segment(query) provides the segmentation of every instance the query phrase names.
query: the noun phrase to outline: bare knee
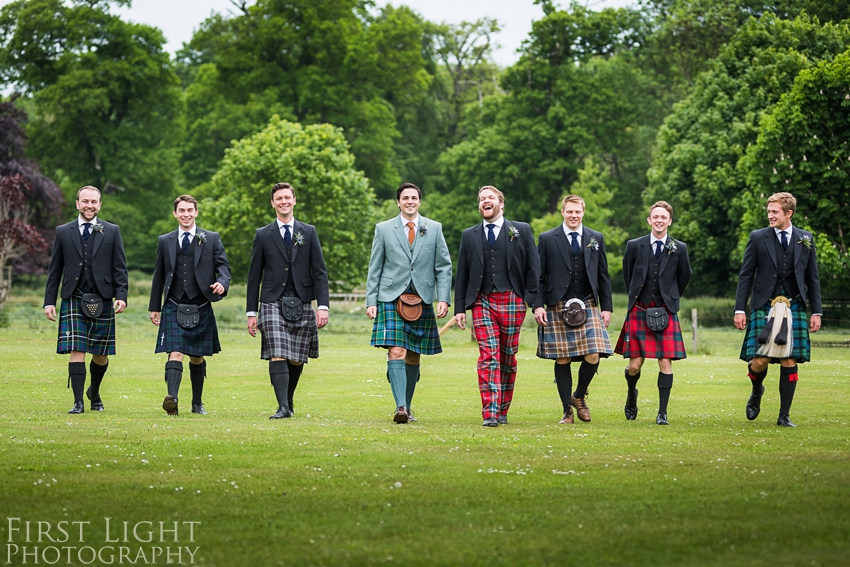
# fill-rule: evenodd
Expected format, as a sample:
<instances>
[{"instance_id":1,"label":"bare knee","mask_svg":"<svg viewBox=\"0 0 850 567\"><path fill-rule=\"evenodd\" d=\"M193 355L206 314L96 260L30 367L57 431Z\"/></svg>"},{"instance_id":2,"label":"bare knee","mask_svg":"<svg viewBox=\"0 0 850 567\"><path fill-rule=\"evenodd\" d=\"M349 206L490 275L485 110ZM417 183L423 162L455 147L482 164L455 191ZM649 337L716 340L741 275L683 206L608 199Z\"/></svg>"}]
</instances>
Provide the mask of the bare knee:
<instances>
[{"instance_id":1,"label":"bare knee","mask_svg":"<svg viewBox=\"0 0 850 567\"><path fill-rule=\"evenodd\" d=\"M388 360L402 360L405 358L407 351L404 347L390 347L388 350Z\"/></svg>"}]
</instances>

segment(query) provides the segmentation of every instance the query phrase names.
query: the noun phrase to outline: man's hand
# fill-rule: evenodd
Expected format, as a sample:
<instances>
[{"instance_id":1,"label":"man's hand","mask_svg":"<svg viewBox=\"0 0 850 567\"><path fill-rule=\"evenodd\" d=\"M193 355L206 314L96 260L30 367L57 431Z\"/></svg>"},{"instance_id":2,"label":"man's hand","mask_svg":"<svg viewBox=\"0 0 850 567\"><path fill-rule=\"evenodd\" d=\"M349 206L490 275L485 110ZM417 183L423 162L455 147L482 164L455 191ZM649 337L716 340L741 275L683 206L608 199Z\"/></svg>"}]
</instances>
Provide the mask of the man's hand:
<instances>
[{"instance_id":1,"label":"man's hand","mask_svg":"<svg viewBox=\"0 0 850 567\"><path fill-rule=\"evenodd\" d=\"M56 318L56 311L55 306L48 306L44 307L44 312L48 320L53 322Z\"/></svg>"},{"instance_id":2,"label":"man's hand","mask_svg":"<svg viewBox=\"0 0 850 567\"><path fill-rule=\"evenodd\" d=\"M545 307L539 307L534 310L534 318L536 322L539 326L545 326L547 322L547 315Z\"/></svg>"},{"instance_id":3,"label":"man's hand","mask_svg":"<svg viewBox=\"0 0 850 567\"><path fill-rule=\"evenodd\" d=\"M126 301L118 300L116 299L113 306L115 314L120 313L122 313L125 309L127 305Z\"/></svg>"},{"instance_id":4,"label":"man's hand","mask_svg":"<svg viewBox=\"0 0 850 567\"><path fill-rule=\"evenodd\" d=\"M252 337L256 336L258 325L256 316L248 316L247 321L247 328L249 333Z\"/></svg>"},{"instance_id":5,"label":"man's hand","mask_svg":"<svg viewBox=\"0 0 850 567\"><path fill-rule=\"evenodd\" d=\"M224 287L220 282L213 283L210 287L213 293L217 295L221 295L225 292Z\"/></svg>"},{"instance_id":6,"label":"man's hand","mask_svg":"<svg viewBox=\"0 0 850 567\"><path fill-rule=\"evenodd\" d=\"M745 330L747 325L746 318L746 313L737 313L734 317L734 325L737 329L741 330Z\"/></svg>"},{"instance_id":7,"label":"man's hand","mask_svg":"<svg viewBox=\"0 0 850 567\"><path fill-rule=\"evenodd\" d=\"M156 326L160 326L160 312L153 311L151 312L150 313L150 319L152 323Z\"/></svg>"},{"instance_id":8,"label":"man's hand","mask_svg":"<svg viewBox=\"0 0 850 567\"><path fill-rule=\"evenodd\" d=\"M329 315L328 310L322 309L321 310L317 309L316 314L316 319L317 327L320 329L327 325L329 320Z\"/></svg>"},{"instance_id":9,"label":"man's hand","mask_svg":"<svg viewBox=\"0 0 850 567\"><path fill-rule=\"evenodd\" d=\"M821 315L812 315L810 322L810 331L814 333L820 329L821 325L822 319Z\"/></svg>"},{"instance_id":10,"label":"man's hand","mask_svg":"<svg viewBox=\"0 0 850 567\"><path fill-rule=\"evenodd\" d=\"M374 320L377 314L377 306L368 306L366 310L366 313L367 317Z\"/></svg>"},{"instance_id":11,"label":"man's hand","mask_svg":"<svg viewBox=\"0 0 850 567\"><path fill-rule=\"evenodd\" d=\"M465 313L459 313L454 316L456 323L460 329L465 330L466 326L466 317Z\"/></svg>"},{"instance_id":12,"label":"man's hand","mask_svg":"<svg viewBox=\"0 0 850 567\"><path fill-rule=\"evenodd\" d=\"M437 317L440 318L445 318L448 313L448 303L443 301L438 302Z\"/></svg>"},{"instance_id":13,"label":"man's hand","mask_svg":"<svg viewBox=\"0 0 850 567\"><path fill-rule=\"evenodd\" d=\"M610 311L601 311L601 316L603 324L607 329L610 323L612 312Z\"/></svg>"}]
</instances>

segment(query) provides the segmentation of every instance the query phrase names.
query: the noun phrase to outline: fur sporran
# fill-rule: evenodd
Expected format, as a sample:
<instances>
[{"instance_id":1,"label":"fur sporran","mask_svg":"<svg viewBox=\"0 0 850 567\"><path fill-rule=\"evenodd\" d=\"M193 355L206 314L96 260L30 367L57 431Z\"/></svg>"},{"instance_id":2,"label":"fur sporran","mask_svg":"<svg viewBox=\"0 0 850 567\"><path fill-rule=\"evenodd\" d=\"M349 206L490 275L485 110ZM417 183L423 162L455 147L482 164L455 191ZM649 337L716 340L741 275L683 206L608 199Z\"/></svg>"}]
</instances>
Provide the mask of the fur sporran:
<instances>
[{"instance_id":1,"label":"fur sporran","mask_svg":"<svg viewBox=\"0 0 850 567\"><path fill-rule=\"evenodd\" d=\"M578 327L584 325L587 319L587 311L585 303L582 300L575 298L566 301L562 315L566 324L571 327Z\"/></svg>"}]
</instances>

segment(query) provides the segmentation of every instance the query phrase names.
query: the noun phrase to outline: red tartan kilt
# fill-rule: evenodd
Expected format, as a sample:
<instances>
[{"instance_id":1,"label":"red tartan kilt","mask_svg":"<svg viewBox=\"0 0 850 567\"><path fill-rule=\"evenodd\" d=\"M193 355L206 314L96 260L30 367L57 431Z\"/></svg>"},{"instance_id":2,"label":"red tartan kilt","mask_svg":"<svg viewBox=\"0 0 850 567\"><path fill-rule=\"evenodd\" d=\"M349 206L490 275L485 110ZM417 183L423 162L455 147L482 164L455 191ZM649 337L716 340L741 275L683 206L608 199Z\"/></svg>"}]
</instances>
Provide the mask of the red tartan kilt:
<instances>
[{"instance_id":1,"label":"red tartan kilt","mask_svg":"<svg viewBox=\"0 0 850 567\"><path fill-rule=\"evenodd\" d=\"M680 325L677 314L668 312L669 318L669 324L665 330L657 333L650 330L645 322L646 316L645 308L635 305L627 315L614 353L621 354L626 358L645 358L677 360L687 358Z\"/></svg>"}]
</instances>

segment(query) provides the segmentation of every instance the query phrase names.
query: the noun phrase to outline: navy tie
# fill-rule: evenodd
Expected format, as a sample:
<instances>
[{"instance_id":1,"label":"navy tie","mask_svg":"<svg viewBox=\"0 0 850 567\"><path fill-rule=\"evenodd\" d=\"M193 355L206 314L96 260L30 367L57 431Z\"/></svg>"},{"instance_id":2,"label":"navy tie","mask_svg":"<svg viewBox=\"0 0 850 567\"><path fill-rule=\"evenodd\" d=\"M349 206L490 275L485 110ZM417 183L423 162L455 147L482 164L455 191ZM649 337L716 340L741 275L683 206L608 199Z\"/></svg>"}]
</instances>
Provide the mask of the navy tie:
<instances>
[{"instance_id":1,"label":"navy tie","mask_svg":"<svg viewBox=\"0 0 850 567\"><path fill-rule=\"evenodd\" d=\"M490 246L492 249L495 245L495 240L496 240L494 228L495 228L495 224L487 224L488 232L487 239Z\"/></svg>"},{"instance_id":2,"label":"navy tie","mask_svg":"<svg viewBox=\"0 0 850 567\"><path fill-rule=\"evenodd\" d=\"M92 223L83 223L84 229L82 233L83 238L86 242L91 234L90 229Z\"/></svg>"},{"instance_id":3,"label":"navy tie","mask_svg":"<svg viewBox=\"0 0 850 567\"><path fill-rule=\"evenodd\" d=\"M787 250L788 245L787 234L786 236L786 231L782 231L780 232L781 238L780 237L781 244L784 250Z\"/></svg>"},{"instance_id":4,"label":"navy tie","mask_svg":"<svg viewBox=\"0 0 850 567\"><path fill-rule=\"evenodd\" d=\"M186 252L188 248L190 243L189 238L189 234L188 232L184 232L181 247L182 252L184 253Z\"/></svg>"},{"instance_id":5,"label":"navy tie","mask_svg":"<svg viewBox=\"0 0 850 567\"><path fill-rule=\"evenodd\" d=\"M284 236L284 241L287 247L291 247L292 239L292 237L290 233L290 228L288 224L285 224L284 227L285 231Z\"/></svg>"},{"instance_id":6,"label":"navy tie","mask_svg":"<svg viewBox=\"0 0 850 567\"><path fill-rule=\"evenodd\" d=\"M656 259L658 259L661 255L663 244L663 242L657 239L656 244L656 249L654 253Z\"/></svg>"},{"instance_id":7,"label":"navy tie","mask_svg":"<svg viewBox=\"0 0 850 567\"><path fill-rule=\"evenodd\" d=\"M575 254L578 254L580 250L579 237L579 233L575 232L570 232L571 239L571 243L572 249Z\"/></svg>"}]
</instances>

